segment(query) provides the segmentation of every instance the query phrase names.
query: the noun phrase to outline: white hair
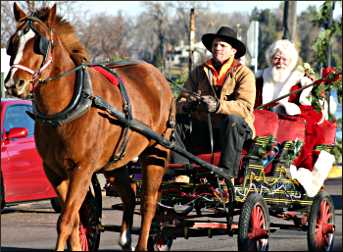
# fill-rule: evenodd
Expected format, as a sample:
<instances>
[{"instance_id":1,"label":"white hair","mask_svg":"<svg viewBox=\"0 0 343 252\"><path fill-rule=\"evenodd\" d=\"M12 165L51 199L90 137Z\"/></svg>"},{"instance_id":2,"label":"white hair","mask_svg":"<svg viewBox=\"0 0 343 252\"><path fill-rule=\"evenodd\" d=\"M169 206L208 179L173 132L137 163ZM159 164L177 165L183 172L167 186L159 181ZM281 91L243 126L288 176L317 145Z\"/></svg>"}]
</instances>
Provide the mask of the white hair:
<instances>
[{"instance_id":1,"label":"white hair","mask_svg":"<svg viewBox=\"0 0 343 252\"><path fill-rule=\"evenodd\" d=\"M297 64L298 58L298 53L296 49L294 44L291 41L287 40L278 40L269 46L265 53L265 57L267 62L270 67L271 65L271 61L276 52L279 51L285 55L290 59L290 63L288 67L293 70Z\"/></svg>"}]
</instances>

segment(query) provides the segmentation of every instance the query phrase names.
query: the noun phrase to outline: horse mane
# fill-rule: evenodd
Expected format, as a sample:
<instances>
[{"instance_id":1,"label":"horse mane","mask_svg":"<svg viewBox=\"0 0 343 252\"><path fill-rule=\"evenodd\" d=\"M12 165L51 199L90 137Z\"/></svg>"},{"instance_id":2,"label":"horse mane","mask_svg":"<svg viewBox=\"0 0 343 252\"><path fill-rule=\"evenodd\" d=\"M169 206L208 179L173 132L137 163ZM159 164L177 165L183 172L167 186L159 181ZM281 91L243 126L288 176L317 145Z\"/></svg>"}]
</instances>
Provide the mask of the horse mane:
<instances>
[{"instance_id":1,"label":"horse mane","mask_svg":"<svg viewBox=\"0 0 343 252\"><path fill-rule=\"evenodd\" d=\"M60 39L62 43L68 51L70 56L76 65L83 63L89 63L89 55L85 47L81 43L77 35L73 26L67 21L57 14L53 26L54 32L58 34ZM38 18L47 24L50 9L47 7L42 7L34 12L32 15Z\"/></svg>"}]
</instances>

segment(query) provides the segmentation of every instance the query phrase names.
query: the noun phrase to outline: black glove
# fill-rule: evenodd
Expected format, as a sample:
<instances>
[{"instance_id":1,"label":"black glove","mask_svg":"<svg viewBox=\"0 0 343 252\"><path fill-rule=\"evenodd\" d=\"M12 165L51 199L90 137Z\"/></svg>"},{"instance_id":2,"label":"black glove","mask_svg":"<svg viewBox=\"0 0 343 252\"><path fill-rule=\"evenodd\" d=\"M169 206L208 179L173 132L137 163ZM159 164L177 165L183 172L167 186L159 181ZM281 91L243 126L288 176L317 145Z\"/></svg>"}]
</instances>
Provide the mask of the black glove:
<instances>
[{"instance_id":1,"label":"black glove","mask_svg":"<svg viewBox=\"0 0 343 252\"><path fill-rule=\"evenodd\" d=\"M207 110L207 112L214 113L219 109L220 102L219 104L219 102L215 97L208 95L204 96L201 96L201 100L205 106L205 110Z\"/></svg>"},{"instance_id":2,"label":"black glove","mask_svg":"<svg viewBox=\"0 0 343 252\"><path fill-rule=\"evenodd\" d=\"M185 113L189 113L196 110L197 106L198 106L198 102L196 101L189 100L183 105L182 109Z\"/></svg>"}]
</instances>

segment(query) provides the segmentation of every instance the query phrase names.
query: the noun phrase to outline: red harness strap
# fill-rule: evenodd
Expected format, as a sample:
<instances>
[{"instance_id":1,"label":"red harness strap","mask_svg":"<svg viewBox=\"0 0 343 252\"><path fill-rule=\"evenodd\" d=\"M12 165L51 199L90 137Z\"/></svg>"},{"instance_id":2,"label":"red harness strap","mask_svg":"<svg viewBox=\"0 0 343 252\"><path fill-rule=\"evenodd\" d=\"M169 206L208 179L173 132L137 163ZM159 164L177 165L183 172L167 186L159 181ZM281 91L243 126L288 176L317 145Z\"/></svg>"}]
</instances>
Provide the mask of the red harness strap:
<instances>
[{"instance_id":1,"label":"red harness strap","mask_svg":"<svg viewBox=\"0 0 343 252\"><path fill-rule=\"evenodd\" d=\"M117 77L111 73L109 72L105 69L99 66L94 66L93 68L105 76L114 86L118 86L119 85L119 81Z\"/></svg>"}]
</instances>

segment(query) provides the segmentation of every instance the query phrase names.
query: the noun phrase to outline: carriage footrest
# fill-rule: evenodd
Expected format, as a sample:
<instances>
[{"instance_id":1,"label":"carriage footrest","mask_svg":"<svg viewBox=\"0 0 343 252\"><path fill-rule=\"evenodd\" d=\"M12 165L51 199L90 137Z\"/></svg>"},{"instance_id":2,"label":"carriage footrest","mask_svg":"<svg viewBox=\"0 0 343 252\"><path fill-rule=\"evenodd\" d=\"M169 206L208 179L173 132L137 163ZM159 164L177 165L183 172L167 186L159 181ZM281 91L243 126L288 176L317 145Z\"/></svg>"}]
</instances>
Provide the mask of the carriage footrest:
<instances>
[{"instance_id":1,"label":"carriage footrest","mask_svg":"<svg viewBox=\"0 0 343 252\"><path fill-rule=\"evenodd\" d=\"M194 222L192 226L190 227L193 229L221 229L226 230L227 228L227 223L213 222ZM232 223L231 226L231 231L234 232L237 230L238 230L238 224L236 223Z\"/></svg>"},{"instance_id":2,"label":"carriage footrest","mask_svg":"<svg viewBox=\"0 0 343 252\"><path fill-rule=\"evenodd\" d=\"M227 229L227 224L225 223L208 222L207 222L195 222L192 227L194 229Z\"/></svg>"}]
</instances>

